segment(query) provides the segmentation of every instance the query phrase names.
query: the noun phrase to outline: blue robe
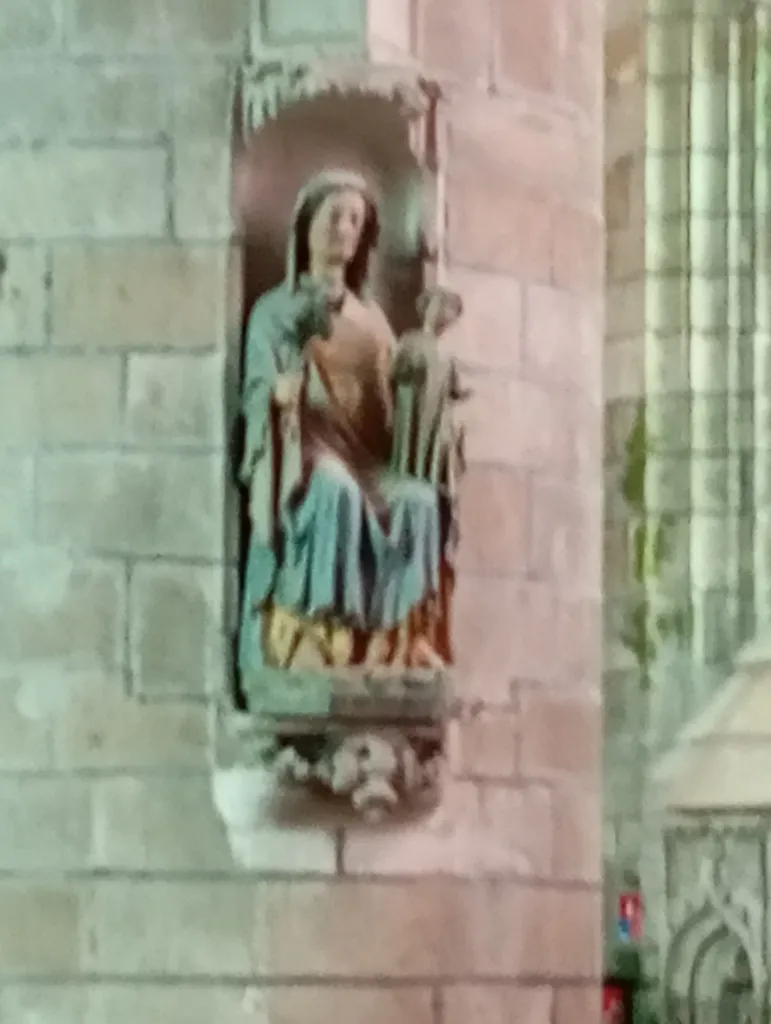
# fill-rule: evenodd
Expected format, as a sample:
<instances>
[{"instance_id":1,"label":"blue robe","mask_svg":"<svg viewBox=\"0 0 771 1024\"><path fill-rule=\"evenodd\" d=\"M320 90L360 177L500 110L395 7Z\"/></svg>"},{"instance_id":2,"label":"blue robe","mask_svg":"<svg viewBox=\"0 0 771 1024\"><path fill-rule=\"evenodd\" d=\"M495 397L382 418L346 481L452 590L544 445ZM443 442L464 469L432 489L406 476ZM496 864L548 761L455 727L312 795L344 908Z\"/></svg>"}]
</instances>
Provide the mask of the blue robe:
<instances>
[{"instance_id":1,"label":"blue robe","mask_svg":"<svg viewBox=\"0 0 771 1024\"><path fill-rule=\"evenodd\" d=\"M256 302L248 325L244 397L247 434L242 480L250 489L251 532L243 598L239 657L241 672L249 675L265 665L262 626L263 610L272 603L305 618L335 622L367 631L390 629L404 623L411 611L439 590L441 555L441 522L437 488L384 465L375 469L377 491L388 510L385 516L377 509L355 470L335 455L309 451L307 439L287 445L275 461L274 439L276 428L273 394L279 374L306 375L307 408L324 411L330 399L314 363L306 358L304 340L299 336L298 295L285 282Z\"/></svg>"}]
</instances>

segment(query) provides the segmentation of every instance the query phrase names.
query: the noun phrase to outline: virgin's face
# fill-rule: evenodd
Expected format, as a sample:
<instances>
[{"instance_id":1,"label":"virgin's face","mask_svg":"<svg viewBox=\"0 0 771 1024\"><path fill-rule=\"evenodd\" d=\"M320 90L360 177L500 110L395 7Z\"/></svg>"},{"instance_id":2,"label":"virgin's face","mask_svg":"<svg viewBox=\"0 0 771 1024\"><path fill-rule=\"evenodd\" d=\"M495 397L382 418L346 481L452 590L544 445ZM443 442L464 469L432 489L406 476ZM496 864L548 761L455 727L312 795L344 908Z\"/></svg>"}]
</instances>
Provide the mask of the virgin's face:
<instances>
[{"instance_id":1,"label":"virgin's face","mask_svg":"<svg viewBox=\"0 0 771 1024\"><path fill-rule=\"evenodd\" d=\"M366 204L362 195L354 189L342 189L333 192L324 199L316 211L311 222L308 241L312 261L316 262L348 265L356 254L361 237L366 213Z\"/></svg>"}]
</instances>

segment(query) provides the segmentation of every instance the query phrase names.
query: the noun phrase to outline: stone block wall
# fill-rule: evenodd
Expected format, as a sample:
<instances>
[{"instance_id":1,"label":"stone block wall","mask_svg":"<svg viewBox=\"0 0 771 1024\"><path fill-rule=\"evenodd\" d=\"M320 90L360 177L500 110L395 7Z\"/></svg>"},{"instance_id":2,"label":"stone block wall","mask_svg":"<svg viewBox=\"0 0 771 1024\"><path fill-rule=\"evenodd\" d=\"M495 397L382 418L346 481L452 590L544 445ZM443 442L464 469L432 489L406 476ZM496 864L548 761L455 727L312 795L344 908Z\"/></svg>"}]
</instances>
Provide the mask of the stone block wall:
<instances>
[{"instance_id":1,"label":"stone block wall","mask_svg":"<svg viewBox=\"0 0 771 1024\"><path fill-rule=\"evenodd\" d=\"M5 0L0 15L0 602L0 1017L3 1024L329 1022L464 1024L471 1020L596 1024L600 965L600 574L602 250L601 5L595 0L505 0L482 6L461 1L295 3L260 3L265 42L281 52L366 50L378 57L416 56L445 84L451 101L448 252L452 282L463 291L469 312L456 344L477 392L468 414L469 471L455 629L462 694L470 713L453 739L453 775L442 810L430 821L397 831L262 823L248 871L232 854L212 799L212 707L225 691L227 639L223 613L233 568L225 549L226 373L239 343L238 247L230 222L230 108L250 13L245 0Z\"/></svg>"}]
</instances>

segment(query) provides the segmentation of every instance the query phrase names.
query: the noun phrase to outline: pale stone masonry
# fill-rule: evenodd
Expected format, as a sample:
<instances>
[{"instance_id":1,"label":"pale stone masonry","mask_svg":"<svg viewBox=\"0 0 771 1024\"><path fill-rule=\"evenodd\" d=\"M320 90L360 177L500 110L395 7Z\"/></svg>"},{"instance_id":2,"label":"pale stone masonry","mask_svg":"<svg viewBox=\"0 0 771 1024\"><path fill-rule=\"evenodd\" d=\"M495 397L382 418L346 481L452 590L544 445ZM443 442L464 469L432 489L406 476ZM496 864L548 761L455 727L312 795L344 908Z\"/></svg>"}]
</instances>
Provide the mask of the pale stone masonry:
<instances>
[{"instance_id":1,"label":"pale stone masonry","mask_svg":"<svg viewBox=\"0 0 771 1024\"><path fill-rule=\"evenodd\" d=\"M600 969L600 653L602 230L602 12L599 0L420 0L256 1L265 43L281 54L359 52L390 61L417 59L447 87L451 135L448 177L450 283L462 291L469 312L458 345L476 393L469 412L469 459L455 630L462 698L479 713L454 737L453 779L438 815L397 831L288 826L266 819L248 871L235 861L213 805L211 707L226 689L226 599L233 581L226 539L226 368L235 365L240 323L238 248L229 219L231 120L235 76L250 21L247 0L4 0L0 9L0 243L7 265L0 291L0 1016L1 1024L244 1024L251 1022L410 1024L598 1024Z\"/></svg>"}]
</instances>

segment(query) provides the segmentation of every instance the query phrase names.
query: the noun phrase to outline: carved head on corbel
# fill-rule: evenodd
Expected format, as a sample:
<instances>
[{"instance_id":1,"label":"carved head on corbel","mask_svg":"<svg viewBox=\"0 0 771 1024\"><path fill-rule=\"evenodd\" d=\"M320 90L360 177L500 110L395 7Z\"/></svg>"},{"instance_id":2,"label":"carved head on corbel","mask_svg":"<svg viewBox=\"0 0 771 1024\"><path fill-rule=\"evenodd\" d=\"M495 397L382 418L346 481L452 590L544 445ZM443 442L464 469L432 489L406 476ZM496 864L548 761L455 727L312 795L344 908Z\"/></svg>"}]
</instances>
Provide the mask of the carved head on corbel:
<instances>
[{"instance_id":1,"label":"carved head on corbel","mask_svg":"<svg viewBox=\"0 0 771 1024\"><path fill-rule=\"evenodd\" d=\"M329 737L312 757L302 756L292 743L282 746L273 763L274 772L281 781L296 785L316 785L333 796L348 801L351 808L370 823L375 823L401 809L435 805L440 797L442 759L436 749L411 739L394 728L353 731L336 738Z\"/></svg>"}]
</instances>

